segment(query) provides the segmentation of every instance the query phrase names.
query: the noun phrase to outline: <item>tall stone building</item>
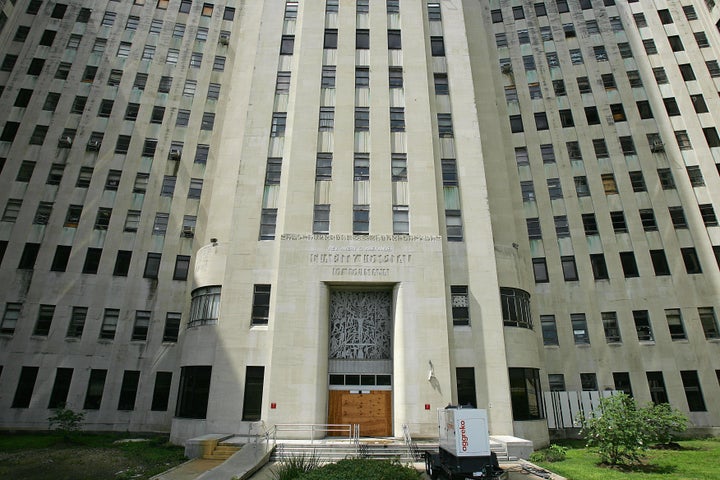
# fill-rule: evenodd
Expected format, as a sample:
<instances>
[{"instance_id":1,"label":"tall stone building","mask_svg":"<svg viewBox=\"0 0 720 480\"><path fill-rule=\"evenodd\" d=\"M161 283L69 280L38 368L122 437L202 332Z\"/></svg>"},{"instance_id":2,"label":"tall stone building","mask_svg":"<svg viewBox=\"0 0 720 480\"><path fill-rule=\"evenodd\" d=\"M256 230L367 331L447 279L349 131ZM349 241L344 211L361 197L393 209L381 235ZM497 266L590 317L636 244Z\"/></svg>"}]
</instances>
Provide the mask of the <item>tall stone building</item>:
<instances>
[{"instance_id":1,"label":"tall stone building","mask_svg":"<svg viewBox=\"0 0 720 480\"><path fill-rule=\"evenodd\" d=\"M488 409L491 433L529 438L542 446L549 437L542 392L624 390L641 402L667 401L688 414L696 428L720 427L720 337L717 314L720 303L720 229L715 211L720 205L720 97L720 11L711 0L552 0L548 1L404 0L219 1L163 0L82 1L18 0L2 4L0 23L0 210L0 428L46 428L49 409L63 405L85 412L87 429L170 431L175 442L206 433L256 433L275 424L359 423L361 435L400 436L406 424L414 437L436 435L436 409L455 402Z\"/></svg>"}]
</instances>

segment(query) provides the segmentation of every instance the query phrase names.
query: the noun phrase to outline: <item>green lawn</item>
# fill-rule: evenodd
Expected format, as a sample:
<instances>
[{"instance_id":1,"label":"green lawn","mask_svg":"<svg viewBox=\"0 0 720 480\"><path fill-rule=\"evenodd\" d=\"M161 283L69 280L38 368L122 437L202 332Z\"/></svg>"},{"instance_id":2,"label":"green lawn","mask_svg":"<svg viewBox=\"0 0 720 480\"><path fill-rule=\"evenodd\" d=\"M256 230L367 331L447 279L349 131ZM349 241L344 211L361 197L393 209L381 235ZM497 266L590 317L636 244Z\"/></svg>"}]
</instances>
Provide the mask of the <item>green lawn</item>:
<instances>
[{"instance_id":1,"label":"green lawn","mask_svg":"<svg viewBox=\"0 0 720 480\"><path fill-rule=\"evenodd\" d=\"M557 442L569 448L566 460L552 463L537 463L542 467L572 480L619 480L623 479L652 480L671 480L678 479L689 480L693 479L702 480L720 480L720 438L679 441L682 449L678 451L666 450L648 450L643 464L628 470L621 470L598 466L598 456L584 448L584 442Z\"/></svg>"},{"instance_id":2,"label":"green lawn","mask_svg":"<svg viewBox=\"0 0 720 480\"><path fill-rule=\"evenodd\" d=\"M29 480L53 478L55 480L143 480L185 461L183 448L168 444L167 437L130 434L102 434L80 433L73 434L70 442L57 433L34 433L12 434L2 433L0 437L0 478L15 478ZM120 439L144 437L148 441L121 443L114 443Z\"/></svg>"}]
</instances>

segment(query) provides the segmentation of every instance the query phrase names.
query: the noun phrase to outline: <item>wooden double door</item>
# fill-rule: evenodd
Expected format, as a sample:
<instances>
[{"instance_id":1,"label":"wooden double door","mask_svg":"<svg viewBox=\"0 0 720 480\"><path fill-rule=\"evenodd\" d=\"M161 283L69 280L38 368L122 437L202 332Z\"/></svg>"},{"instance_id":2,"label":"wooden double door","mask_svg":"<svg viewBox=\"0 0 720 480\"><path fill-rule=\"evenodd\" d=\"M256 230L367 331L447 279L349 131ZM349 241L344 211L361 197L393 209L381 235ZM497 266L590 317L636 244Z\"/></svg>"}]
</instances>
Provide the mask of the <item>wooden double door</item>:
<instances>
[{"instance_id":1,"label":"wooden double door","mask_svg":"<svg viewBox=\"0 0 720 480\"><path fill-rule=\"evenodd\" d=\"M346 390L329 390L328 424L360 424L360 435L364 437L379 437L392 436L392 403L390 390L372 390L368 391Z\"/></svg>"}]
</instances>

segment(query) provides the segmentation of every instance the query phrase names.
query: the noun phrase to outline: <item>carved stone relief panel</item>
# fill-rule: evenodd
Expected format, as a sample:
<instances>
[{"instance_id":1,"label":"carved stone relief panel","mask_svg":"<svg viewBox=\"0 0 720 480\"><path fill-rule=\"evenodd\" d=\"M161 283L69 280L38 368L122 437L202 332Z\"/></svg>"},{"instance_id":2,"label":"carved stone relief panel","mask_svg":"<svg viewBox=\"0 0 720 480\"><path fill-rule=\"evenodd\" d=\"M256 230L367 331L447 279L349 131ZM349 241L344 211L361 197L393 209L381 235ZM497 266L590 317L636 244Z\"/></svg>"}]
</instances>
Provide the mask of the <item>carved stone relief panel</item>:
<instances>
[{"instance_id":1,"label":"carved stone relief panel","mask_svg":"<svg viewBox=\"0 0 720 480\"><path fill-rule=\"evenodd\" d=\"M336 290L331 292L330 313L330 338L329 357L336 359L391 359L392 305L392 293L388 291L375 291L365 292Z\"/></svg>"}]
</instances>

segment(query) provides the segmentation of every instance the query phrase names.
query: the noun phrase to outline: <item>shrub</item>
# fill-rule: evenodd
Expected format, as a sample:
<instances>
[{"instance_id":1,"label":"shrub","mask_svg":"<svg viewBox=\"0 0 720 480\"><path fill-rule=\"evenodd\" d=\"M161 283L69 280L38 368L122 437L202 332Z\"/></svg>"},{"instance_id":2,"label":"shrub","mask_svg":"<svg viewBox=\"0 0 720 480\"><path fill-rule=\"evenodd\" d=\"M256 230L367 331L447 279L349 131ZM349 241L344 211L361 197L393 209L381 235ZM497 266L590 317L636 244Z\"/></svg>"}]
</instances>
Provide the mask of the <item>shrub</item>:
<instances>
[{"instance_id":1,"label":"shrub","mask_svg":"<svg viewBox=\"0 0 720 480\"><path fill-rule=\"evenodd\" d=\"M273 472L273 480L290 480L298 478L302 474L313 470L319 467L319 458L314 455L306 455L305 454L298 456L292 456L281 463Z\"/></svg>"},{"instance_id":2,"label":"shrub","mask_svg":"<svg viewBox=\"0 0 720 480\"><path fill-rule=\"evenodd\" d=\"M297 480L345 480L349 479L358 480L384 480L388 479L399 480L417 480L422 477L419 472L409 466L405 466L399 463L385 460L351 459L346 459L333 464L329 464L301 475Z\"/></svg>"},{"instance_id":3,"label":"shrub","mask_svg":"<svg viewBox=\"0 0 720 480\"><path fill-rule=\"evenodd\" d=\"M551 444L548 448L531 453L530 460L533 462L557 462L565 460L568 448L560 445L555 444Z\"/></svg>"},{"instance_id":4,"label":"shrub","mask_svg":"<svg viewBox=\"0 0 720 480\"><path fill-rule=\"evenodd\" d=\"M53 415L47 418L51 428L62 434L65 439L69 439L71 435L79 430L84 419L84 413L80 412L76 412L63 406L58 408L53 409Z\"/></svg>"},{"instance_id":5,"label":"shrub","mask_svg":"<svg viewBox=\"0 0 720 480\"><path fill-rule=\"evenodd\" d=\"M634 399L622 392L611 397L601 399L599 408L588 417L581 415L579 419L582 425L581 435L585 437L588 447L595 447L600 455L601 462L614 465L638 462L646 449L654 442L669 442L672 431L684 430L687 419L680 412L667 405L649 405L640 409Z\"/></svg>"}]
</instances>

